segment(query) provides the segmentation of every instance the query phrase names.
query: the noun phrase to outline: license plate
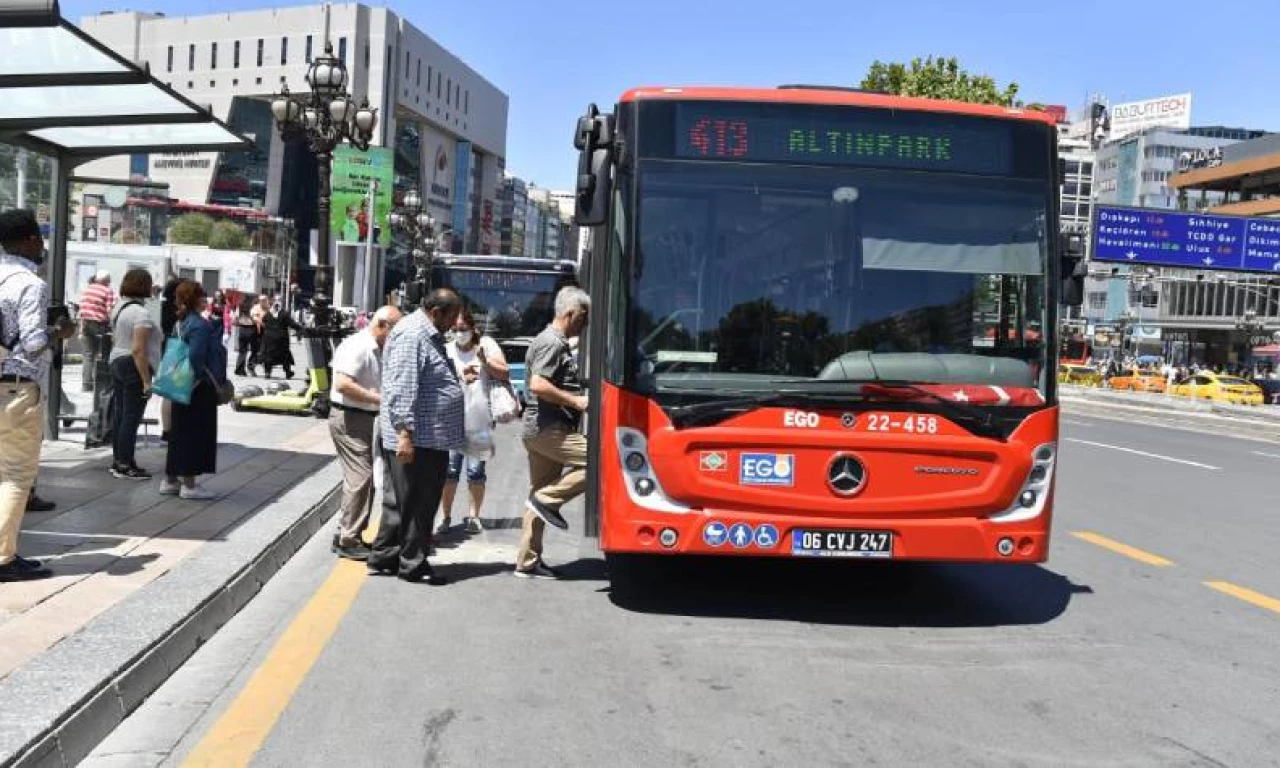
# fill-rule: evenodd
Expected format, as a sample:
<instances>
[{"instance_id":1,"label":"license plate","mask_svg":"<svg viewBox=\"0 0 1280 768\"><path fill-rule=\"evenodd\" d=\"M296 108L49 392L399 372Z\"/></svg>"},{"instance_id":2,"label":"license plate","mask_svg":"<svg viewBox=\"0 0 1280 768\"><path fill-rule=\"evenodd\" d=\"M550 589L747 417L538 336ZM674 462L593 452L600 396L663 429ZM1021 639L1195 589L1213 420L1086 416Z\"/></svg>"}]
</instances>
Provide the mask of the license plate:
<instances>
[{"instance_id":1,"label":"license plate","mask_svg":"<svg viewBox=\"0 0 1280 768\"><path fill-rule=\"evenodd\" d=\"M893 533L888 531L844 530L794 530L792 542L792 556L840 557L892 558L893 550Z\"/></svg>"}]
</instances>

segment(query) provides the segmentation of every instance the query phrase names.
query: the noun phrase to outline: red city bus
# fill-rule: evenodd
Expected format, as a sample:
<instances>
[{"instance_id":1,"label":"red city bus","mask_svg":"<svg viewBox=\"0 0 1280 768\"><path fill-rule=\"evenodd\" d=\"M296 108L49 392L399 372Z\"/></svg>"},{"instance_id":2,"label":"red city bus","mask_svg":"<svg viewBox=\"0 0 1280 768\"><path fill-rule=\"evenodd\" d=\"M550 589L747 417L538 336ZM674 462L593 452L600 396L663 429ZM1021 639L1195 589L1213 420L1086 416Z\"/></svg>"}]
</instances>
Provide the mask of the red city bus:
<instances>
[{"instance_id":1,"label":"red city bus","mask_svg":"<svg viewBox=\"0 0 1280 768\"><path fill-rule=\"evenodd\" d=\"M1056 393L1057 307L1064 290L1078 304L1081 285L1057 235L1059 168L1053 119L1043 113L826 88L786 87L777 89L645 88L626 92L610 116L591 108L579 121L578 224L595 228L583 280L594 300L584 364L590 378L588 526L607 554L631 553L871 558L952 561L1043 562L1048 554L1058 440Z\"/></svg>"}]
</instances>

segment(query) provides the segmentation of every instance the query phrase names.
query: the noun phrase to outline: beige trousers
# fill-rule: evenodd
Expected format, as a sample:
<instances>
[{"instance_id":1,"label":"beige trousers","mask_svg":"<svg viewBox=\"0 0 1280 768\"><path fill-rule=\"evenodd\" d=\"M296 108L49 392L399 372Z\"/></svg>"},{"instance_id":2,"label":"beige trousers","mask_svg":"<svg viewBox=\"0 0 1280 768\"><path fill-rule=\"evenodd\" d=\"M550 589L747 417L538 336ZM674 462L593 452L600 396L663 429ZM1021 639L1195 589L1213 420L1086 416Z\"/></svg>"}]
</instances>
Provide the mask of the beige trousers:
<instances>
[{"instance_id":1,"label":"beige trousers","mask_svg":"<svg viewBox=\"0 0 1280 768\"><path fill-rule=\"evenodd\" d=\"M0 565L5 565L13 561L29 496L38 472L43 431L44 409L39 387L32 383L16 383L0 382Z\"/></svg>"},{"instance_id":2,"label":"beige trousers","mask_svg":"<svg viewBox=\"0 0 1280 768\"><path fill-rule=\"evenodd\" d=\"M587 444L585 436L575 433L549 431L524 441L528 456L531 492L538 501L557 510L584 492L586 485L586 464ZM516 567L521 570L530 570L542 559L545 522L526 509L523 518L521 543L517 556Z\"/></svg>"}]
</instances>

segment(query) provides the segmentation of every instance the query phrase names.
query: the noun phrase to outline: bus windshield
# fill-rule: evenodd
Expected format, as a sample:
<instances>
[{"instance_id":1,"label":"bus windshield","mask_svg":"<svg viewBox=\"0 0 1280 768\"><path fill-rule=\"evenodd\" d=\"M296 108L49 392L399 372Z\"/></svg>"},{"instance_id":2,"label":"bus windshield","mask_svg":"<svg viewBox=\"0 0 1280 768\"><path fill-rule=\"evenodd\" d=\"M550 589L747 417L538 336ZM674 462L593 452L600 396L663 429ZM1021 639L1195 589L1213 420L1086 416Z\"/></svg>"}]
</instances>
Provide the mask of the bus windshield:
<instances>
[{"instance_id":1,"label":"bus windshield","mask_svg":"<svg viewBox=\"0 0 1280 768\"><path fill-rule=\"evenodd\" d=\"M474 315L480 328L495 339L507 339L537 335L553 320L555 296L560 287L574 282L572 275L557 271L525 270L507 267L437 265L433 272L433 285L454 288Z\"/></svg>"},{"instance_id":2,"label":"bus windshield","mask_svg":"<svg viewBox=\"0 0 1280 768\"><path fill-rule=\"evenodd\" d=\"M781 386L841 391L871 380L1034 388L1045 394L1047 383L1045 343L1048 185L1041 180L928 172L654 160L641 161L628 333L629 376L636 389L651 395L705 388L723 392L769 392Z\"/></svg>"}]
</instances>

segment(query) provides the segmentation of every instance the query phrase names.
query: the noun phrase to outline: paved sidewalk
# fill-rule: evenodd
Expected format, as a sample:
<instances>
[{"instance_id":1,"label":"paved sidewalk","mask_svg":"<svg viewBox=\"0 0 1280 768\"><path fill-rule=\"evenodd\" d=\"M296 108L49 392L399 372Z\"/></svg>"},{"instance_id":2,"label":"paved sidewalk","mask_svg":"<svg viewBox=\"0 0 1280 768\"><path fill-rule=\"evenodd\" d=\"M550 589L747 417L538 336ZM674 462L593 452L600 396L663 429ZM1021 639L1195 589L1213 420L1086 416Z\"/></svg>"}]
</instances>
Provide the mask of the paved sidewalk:
<instances>
[{"instance_id":1,"label":"paved sidewalk","mask_svg":"<svg viewBox=\"0 0 1280 768\"><path fill-rule=\"evenodd\" d=\"M139 440L138 463L158 477L146 483L115 479L109 474L110 448L84 449L84 422L63 430L58 441L45 441L37 493L58 505L54 512L28 514L24 520L19 552L46 561L55 575L43 581L0 585L0 692L28 686L22 678L57 673L75 674L79 656L69 655L71 646L93 644L95 623L112 624L115 611L147 611L151 593L174 592L173 576L187 561L225 562L232 576L255 561L303 519L328 515L332 508L322 509L339 482L326 422L315 418L234 412L227 406L219 410L218 473L203 482L219 496L212 502L191 502L157 494L165 456L157 425ZM52 732L69 709L53 700L69 690L56 690L32 704L48 704L45 724L34 716L19 728L10 706L21 700L8 697L0 730L0 765L29 744L33 734ZM174 620L156 624L152 637L136 638L143 650L156 644L229 582L226 578L199 580L163 607L174 607ZM65 367L64 391L80 415L88 414L91 395L81 391L79 365ZM134 656L92 678L76 681L88 696L138 658ZM57 751L67 765L76 763L75 751L64 744ZM152 399L146 417L159 419L160 401ZM67 704L78 706L83 701L70 696ZM261 381L236 379L239 385ZM290 384L302 388L300 377Z\"/></svg>"}]
</instances>

